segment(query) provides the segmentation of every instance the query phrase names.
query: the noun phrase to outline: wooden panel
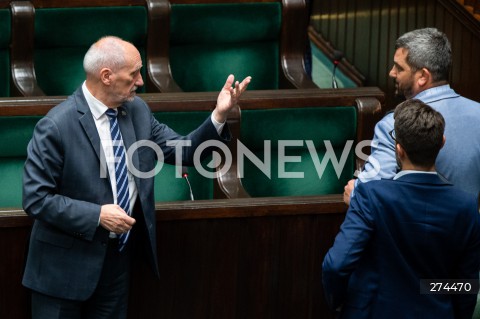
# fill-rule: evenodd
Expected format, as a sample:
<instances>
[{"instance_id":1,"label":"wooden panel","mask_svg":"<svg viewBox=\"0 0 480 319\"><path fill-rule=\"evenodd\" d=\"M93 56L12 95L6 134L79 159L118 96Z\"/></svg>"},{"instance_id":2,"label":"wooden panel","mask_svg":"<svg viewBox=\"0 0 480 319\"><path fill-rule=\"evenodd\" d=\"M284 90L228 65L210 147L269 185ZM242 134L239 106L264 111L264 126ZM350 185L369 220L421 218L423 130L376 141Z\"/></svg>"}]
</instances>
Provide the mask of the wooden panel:
<instances>
[{"instance_id":1,"label":"wooden panel","mask_svg":"<svg viewBox=\"0 0 480 319\"><path fill-rule=\"evenodd\" d=\"M130 313L140 318L210 318L334 318L326 306L321 285L321 263L343 219L343 204L330 197L331 203L317 201L322 197L303 197L305 198L237 200L215 203L211 201L197 204L179 204L174 207L159 208L158 238L161 279L157 281L151 277L146 265L137 265L139 271L134 272ZM146 295L138 292L149 291Z\"/></svg>"},{"instance_id":2,"label":"wooden panel","mask_svg":"<svg viewBox=\"0 0 480 319\"><path fill-rule=\"evenodd\" d=\"M134 5L140 6L145 5L145 0L69 0L67 4L65 1L59 0L50 0L46 1L42 0L30 0L36 8L47 8L70 7L90 7L113 6L117 6Z\"/></svg>"},{"instance_id":3,"label":"wooden panel","mask_svg":"<svg viewBox=\"0 0 480 319\"><path fill-rule=\"evenodd\" d=\"M0 0L0 8L9 8L9 7L11 0Z\"/></svg>"},{"instance_id":4,"label":"wooden panel","mask_svg":"<svg viewBox=\"0 0 480 319\"><path fill-rule=\"evenodd\" d=\"M357 98L375 98L382 104L385 102L384 93L376 87L359 87L359 88L325 89L300 89L278 90L268 90L248 91L244 92L239 103L242 109L269 108L296 107L305 107L313 105L325 106L332 105L354 105ZM202 111L213 110L215 108L218 92L179 92L175 93L148 93L138 94L149 106L152 112L167 111ZM0 116L13 116L44 115L52 108L66 99L65 95L56 97L26 97L4 98L0 98Z\"/></svg>"},{"instance_id":5,"label":"wooden panel","mask_svg":"<svg viewBox=\"0 0 480 319\"><path fill-rule=\"evenodd\" d=\"M335 318L324 301L321 280L321 262L331 245L347 210L340 195L325 196L245 199L163 203L156 206L160 279L155 278L143 259L135 259L129 307L130 318L167 318L171 319L196 318L222 319L227 318ZM22 319L30 317L29 291L21 286L25 252L31 221L23 211L0 211L0 253L3 257L0 266L0 318L11 318Z\"/></svg>"},{"instance_id":6,"label":"wooden panel","mask_svg":"<svg viewBox=\"0 0 480 319\"><path fill-rule=\"evenodd\" d=\"M30 304L29 291L21 285L27 248L31 225L31 221L23 211L15 210L10 211L4 211L0 212L0 254L2 257L0 264L0 318L7 318L24 319L31 318L30 313Z\"/></svg>"}]
</instances>

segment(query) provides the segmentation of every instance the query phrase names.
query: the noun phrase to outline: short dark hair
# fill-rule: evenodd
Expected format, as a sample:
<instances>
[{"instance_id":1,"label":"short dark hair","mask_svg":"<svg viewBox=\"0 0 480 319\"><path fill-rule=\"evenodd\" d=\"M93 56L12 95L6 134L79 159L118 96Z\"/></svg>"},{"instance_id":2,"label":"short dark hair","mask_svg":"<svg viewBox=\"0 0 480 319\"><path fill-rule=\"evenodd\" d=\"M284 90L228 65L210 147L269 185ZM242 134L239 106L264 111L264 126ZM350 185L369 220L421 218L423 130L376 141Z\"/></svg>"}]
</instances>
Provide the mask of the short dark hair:
<instances>
[{"instance_id":1,"label":"short dark hair","mask_svg":"<svg viewBox=\"0 0 480 319\"><path fill-rule=\"evenodd\" d=\"M406 59L407 64L415 71L425 68L429 70L432 76L434 82L448 80L450 66L452 61L451 54L451 46L447 37L444 33L435 28L422 28L406 33L397 39L395 45L395 49L403 48L409 50Z\"/></svg>"},{"instance_id":2,"label":"short dark hair","mask_svg":"<svg viewBox=\"0 0 480 319\"><path fill-rule=\"evenodd\" d=\"M394 126L396 142L400 144L405 150L412 164L424 167L429 167L434 165L437 156L443 145L443 138L445 126L445 120L441 114L423 102L417 99L410 99L400 104L395 108L394 115Z\"/></svg>"}]
</instances>

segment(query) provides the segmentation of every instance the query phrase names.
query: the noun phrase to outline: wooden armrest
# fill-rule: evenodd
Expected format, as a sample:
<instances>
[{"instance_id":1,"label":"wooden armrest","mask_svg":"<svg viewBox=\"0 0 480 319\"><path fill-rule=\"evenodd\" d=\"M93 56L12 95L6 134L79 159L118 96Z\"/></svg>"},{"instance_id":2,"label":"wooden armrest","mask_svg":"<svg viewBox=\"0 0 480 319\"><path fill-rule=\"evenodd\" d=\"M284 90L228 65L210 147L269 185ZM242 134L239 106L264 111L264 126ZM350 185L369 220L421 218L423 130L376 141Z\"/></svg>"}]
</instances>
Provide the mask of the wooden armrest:
<instances>
[{"instance_id":1,"label":"wooden armrest","mask_svg":"<svg viewBox=\"0 0 480 319\"><path fill-rule=\"evenodd\" d=\"M181 92L182 90L174 80L171 72L169 58L169 43L170 21L170 14L171 8L169 0L147 0L149 23L147 39L147 86L151 91L164 92Z\"/></svg>"},{"instance_id":2,"label":"wooden armrest","mask_svg":"<svg viewBox=\"0 0 480 319\"><path fill-rule=\"evenodd\" d=\"M281 87L288 88L319 88L305 71L304 56L306 50L308 38L307 33L307 29L309 22L308 12L305 1L293 0L282 0L283 12L281 38L281 55L280 57L282 72L284 76Z\"/></svg>"},{"instance_id":3,"label":"wooden armrest","mask_svg":"<svg viewBox=\"0 0 480 319\"><path fill-rule=\"evenodd\" d=\"M12 87L12 95L17 96L41 96L46 94L40 88L37 83L34 67L34 21L35 11L31 2L27 1L12 1L10 5L12 16L12 36L11 55L12 77L13 84Z\"/></svg>"},{"instance_id":4,"label":"wooden armrest","mask_svg":"<svg viewBox=\"0 0 480 319\"><path fill-rule=\"evenodd\" d=\"M356 99L357 119L357 144L363 141L369 141L373 138L374 128L377 122L380 120L383 113L382 108L382 102L376 98L370 97L362 97ZM366 159L361 158L356 154L355 166L357 170L361 170L364 164ZM369 146L363 154L369 155L371 151Z\"/></svg>"},{"instance_id":5,"label":"wooden armrest","mask_svg":"<svg viewBox=\"0 0 480 319\"><path fill-rule=\"evenodd\" d=\"M228 198L246 198L251 197L244 188L238 175L237 154L237 141L240 136L241 110L237 104L235 109L231 112L227 121L232 135L232 139L229 144L230 144L229 148L232 154L232 162L228 170L223 173L221 172L225 163L225 157L222 158L222 165L218 165L217 170L218 175L217 176L218 186L221 191L219 194L224 194Z\"/></svg>"}]
</instances>

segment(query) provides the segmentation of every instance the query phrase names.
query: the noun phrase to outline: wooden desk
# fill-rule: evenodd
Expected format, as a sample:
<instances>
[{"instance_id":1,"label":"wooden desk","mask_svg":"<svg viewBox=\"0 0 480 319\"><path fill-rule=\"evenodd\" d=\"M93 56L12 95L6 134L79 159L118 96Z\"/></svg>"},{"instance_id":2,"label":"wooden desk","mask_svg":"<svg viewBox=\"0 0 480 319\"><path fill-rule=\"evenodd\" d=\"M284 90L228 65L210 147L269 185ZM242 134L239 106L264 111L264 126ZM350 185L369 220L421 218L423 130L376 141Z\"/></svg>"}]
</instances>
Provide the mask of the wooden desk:
<instances>
[{"instance_id":1,"label":"wooden desk","mask_svg":"<svg viewBox=\"0 0 480 319\"><path fill-rule=\"evenodd\" d=\"M129 318L167 318L171 319L236 318L335 318L324 301L321 280L321 264L325 254L332 244L346 211L341 195L326 196L236 199L175 202L164 203L156 205L157 221L157 242L161 279L155 278L146 262L141 259L135 259L129 307ZM0 254L2 258L0 265L0 318L24 319L30 316L29 292L21 284L25 254L31 223L30 219L22 210L5 210L0 212Z\"/></svg>"}]
</instances>

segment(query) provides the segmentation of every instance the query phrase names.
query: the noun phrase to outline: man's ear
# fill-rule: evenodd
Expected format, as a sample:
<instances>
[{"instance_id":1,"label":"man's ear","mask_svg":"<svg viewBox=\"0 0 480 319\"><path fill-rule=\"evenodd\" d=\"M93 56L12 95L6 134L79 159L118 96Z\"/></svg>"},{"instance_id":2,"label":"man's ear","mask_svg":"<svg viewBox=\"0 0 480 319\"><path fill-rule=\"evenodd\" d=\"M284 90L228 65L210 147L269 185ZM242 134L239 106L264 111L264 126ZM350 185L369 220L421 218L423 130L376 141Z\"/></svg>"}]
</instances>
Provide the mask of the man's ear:
<instances>
[{"instance_id":1,"label":"man's ear","mask_svg":"<svg viewBox=\"0 0 480 319\"><path fill-rule=\"evenodd\" d=\"M432 76L429 70L425 68L422 68L422 69L417 72L419 72L419 76L417 80L418 85L421 87L423 87L431 83L432 81Z\"/></svg>"},{"instance_id":2,"label":"man's ear","mask_svg":"<svg viewBox=\"0 0 480 319\"><path fill-rule=\"evenodd\" d=\"M398 143L397 142L395 146L397 154L399 158L404 158L405 156L405 151L402 146Z\"/></svg>"},{"instance_id":3,"label":"man's ear","mask_svg":"<svg viewBox=\"0 0 480 319\"><path fill-rule=\"evenodd\" d=\"M446 139L445 135L443 136L442 147L441 147L442 149L445 144L446 140Z\"/></svg>"},{"instance_id":4,"label":"man's ear","mask_svg":"<svg viewBox=\"0 0 480 319\"><path fill-rule=\"evenodd\" d=\"M113 72L108 68L102 68L100 72L100 78L103 84L104 83L106 85L110 85L112 81Z\"/></svg>"}]
</instances>

